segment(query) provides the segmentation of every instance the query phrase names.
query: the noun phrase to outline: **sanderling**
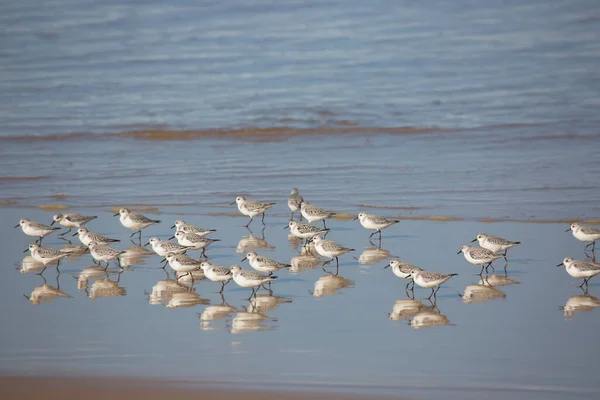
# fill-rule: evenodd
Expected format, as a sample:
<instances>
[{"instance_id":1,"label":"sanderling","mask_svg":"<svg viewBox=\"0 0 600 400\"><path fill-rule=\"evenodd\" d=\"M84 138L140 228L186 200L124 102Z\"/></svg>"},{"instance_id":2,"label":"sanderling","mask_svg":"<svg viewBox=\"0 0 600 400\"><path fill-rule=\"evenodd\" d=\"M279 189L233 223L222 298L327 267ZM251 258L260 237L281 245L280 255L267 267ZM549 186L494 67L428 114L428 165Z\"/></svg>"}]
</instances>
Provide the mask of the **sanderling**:
<instances>
[{"instance_id":1,"label":"sanderling","mask_svg":"<svg viewBox=\"0 0 600 400\"><path fill-rule=\"evenodd\" d=\"M485 302L494 299L501 298L505 298L506 294L500 290L492 286L481 284L473 284L465 287L463 294L458 293L462 300L466 304L476 304Z\"/></svg>"},{"instance_id":2,"label":"sanderling","mask_svg":"<svg viewBox=\"0 0 600 400\"><path fill-rule=\"evenodd\" d=\"M288 203L287 201L288 206L291 211L291 215L290 219L293 219L294 213L294 212L299 210L303 201L303 198L299 193L297 188L292 188L291 193L288 198Z\"/></svg>"},{"instance_id":3,"label":"sanderling","mask_svg":"<svg viewBox=\"0 0 600 400\"><path fill-rule=\"evenodd\" d=\"M363 227L368 230L376 230L369 236L371 237L379 232L379 239L381 239L381 230L386 228L401 221L398 220L393 220L372 214L362 212L358 214L358 216L354 218L354 220L358 219Z\"/></svg>"},{"instance_id":4,"label":"sanderling","mask_svg":"<svg viewBox=\"0 0 600 400\"><path fill-rule=\"evenodd\" d=\"M277 278L276 276L270 276L264 275L254 271L242 270L239 265L232 265L231 270L235 283L240 286L246 288L252 288L252 292L250 298L254 295L255 296L260 286L271 282Z\"/></svg>"},{"instance_id":5,"label":"sanderling","mask_svg":"<svg viewBox=\"0 0 600 400\"><path fill-rule=\"evenodd\" d=\"M39 244L41 244L43 237L44 237L57 230L62 229L58 227L52 227L27 219L21 219L19 223L14 227L16 228L21 227L23 231L26 235L39 238L36 242Z\"/></svg>"},{"instance_id":6,"label":"sanderling","mask_svg":"<svg viewBox=\"0 0 600 400\"><path fill-rule=\"evenodd\" d=\"M191 249L189 247L185 246L165 240L161 240L156 237L152 237L144 246L150 244L154 252L160 256L163 257L170 253L173 254L181 254Z\"/></svg>"},{"instance_id":7,"label":"sanderling","mask_svg":"<svg viewBox=\"0 0 600 400\"><path fill-rule=\"evenodd\" d=\"M354 251L354 249L344 247L330 240L323 239L321 236L316 236L312 239L314 243L316 251L322 256L330 258L330 260L324 263L327 264L336 259L336 267L339 266L339 262L338 257L349 252Z\"/></svg>"},{"instance_id":8,"label":"sanderling","mask_svg":"<svg viewBox=\"0 0 600 400\"><path fill-rule=\"evenodd\" d=\"M265 212L269 209L275 205L275 203L268 203L252 200L246 200L246 198L242 196L238 196L233 204L232 202L231 205L237 204L238 209L242 214L250 217L250 220L246 226L247 228L252 221L254 216L262 214L262 222L265 226L264 220Z\"/></svg>"},{"instance_id":9,"label":"sanderling","mask_svg":"<svg viewBox=\"0 0 600 400\"><path fill-rule=\"evenodd\" d=\"M301 223L294 221L290 221L287 226L284 227L285 230L289 228L291 233L296 237L308 240L318 235L327 233L330 229L317 227L313 225L309 224Z\"/></svg>"},{"instance_id":10,"label":"sanderling","mask_svg":"<svg viewBox=\"0 0 600 400\"><path fill-rule=\"evenodd\" d=\"M408 289L408 287L412 282L412 288L414 288L414 282L412 279L411 274L413 270L422 271L422 269L411 264L399 260L395 259L390 261L388 265L383 268L392 267L393 274L402 279L411 278L411 281L407 282L405 289Z\"/></svg>"},{"instance_id":11,"label":"sanderling","mask_svg":"<svg viewBox=\"0 0 600 400\"><path fill-rule=\"evenodd\" d=\"M42 270L38 275L40 275L44 272L46 268L49 263L57 262L56 266L57 270L60 264L60 260L68 255L67 253L63 253L53 248L47 247L42 247L36 243L34 243L29 245L28 250L30 251L33 258L36 261L44 264L44 268Z\"/></svg>"},{"instance_id":12,"label":"sanderling","mask_svg":"<svg viewBox=\"0 0 600 400\"><path fill-rule=\"evenodd\" d=\"M79 235L79 240L83 245L88 246L92 241L101 244L107 244L119 242L121 240L109 238L105 236L92 232L90 232L86 227L82 227L77 230L77 232L71 236Z\"/></svg>"},{"instance_id":13,"label":"sanderling","mask_svg":"<svg viewBox=\"0 0 600 400\"><path fill-rule=\"evenodd\" d=\"M490 250L484 248L478 247L474 247L467 245L463 245L457 254L463 253L466 260L470 263L474 265L481 265L482 267L480 274L480 276L483 272L484 268L486 269L490 266L492 262L499 258L503 258L503 255L497 254Z\"/></svg>"},{"instance_id":14,"label":"sanderling","mask_svg":"<svg viewBox=\"0 0 600 400\"><path fill-rule=\"evenodd\" d=\"M184 246L190 250L202 250L202 256L206 257L205 252L207 246L217 241L220 241L220 239L213 239L204 237L204 236L193 233L185 233L182 231L177 231L175 235L169 238L170 239L176 238L180 246Z\"/></svg>"},{"instance_id":15,"label":"sanderling","mask_svg":"<svg viewBox=\"0 0 600 400\"><path fill-rule=\"evenodd\" d=\"M77 213L59 214L61 213L53 215L53 220L50 226L54 225L54 223L58 223L62 226L69 229L59 235L63 236L71 232L72 228L79 228L86 224L90 221L97 218L97 216L83 216Z\"/></svg>"},{"instance_id":16,"label":"sanderling","mask_svg":"<svg viewBox=\"0 0 600 400\"><path fill-rule=\"evenodd\" d=\"M116 250L112 248L107 245L99 244L92 241L89 245L90 253L94 260L99 264L103 261L106 262L105 270L107 269L110 261L112 260L116 260L119 267L123 269L120 263L119 256L125 253L125 251Z\"/></svg>"},{"instance_id":17,"label":"sanderling","mask_svg":"<svg viewBox=\"0 0 600 400\"><path fill-rule=\"evenodd\" d=\"M325 219L330 217L335 216L335 212L330 211L314 206L305 201L301 203L301 213L304 218L311 223L322 220L323 221L323 225L326 229Z\"/></svg>"},{"instance_id":18,"label":"sanderling","mask_svg":"<svg viewBox=\"0 0 600 400\"><path fill-rule=\"evenodd\" d=\"M595 249L595 241L600 240L600 230L587 226L582 225L578 223L573 223L567 231L565 232L572 231L574 237L579 240L583 242L590 242L585 247L586 250L589 246L592 246L592 251L596 250Z\"/></svg>"},{"instance_id":19,"label":"sanderling","mask_svg":"<svg viewBox=\"0 0 600 400\"><path fill-rule=\"evenodd\" d=\"M176 228L176 231L182 231L186 233L192 233L196 234L200 236L205 236L211 233L216 231L216 229L206 229L187 223L183 220L176 220L174 225L170 229Z\"/></svg>"},{"instance_id":20,"label":"sanderling","mask_svg":"<svg viewBox=\"0 0 600 400\"><path fill-rule=\"evenodd\" d=\"M437 272L424 271L419 269L414 269L411 271L411 275L413 282L423 288L431 288L432 292L430 296L435 296L441 285L442 284L447 281L454 276L459 275L454 273L450 274L444 274Z\"/></svg>"},{"instance_id":21,"label":"sanderling","mask_svg":"<svg viewBox=\"0 0 600 400\"><path fill-rule=\"evenodd\" d=\"M204 272L205 276L210 280L214 282L221 282L222 284L221 290L218 293L222 293L225 287L233 277L233 275L230 269L226 267L213 265L207 261L201 262L201 267Z\"/></svg>"},{"instance_id":22,"label":"sanderling","mask_svg":"<svg viewBox=\"0 0 600 400\"><path fill-rule=\"evenodd\" d=\"M257 253L252 251L248 253L241 261L248 260L251 267L256 270L260 272L271 274L283 268L290 268L292 265L281 263L273 259L258 255Z\"/></svg>"},{"instance_id":23,"label":"sanderling","mask_svg":"<svg viewBox=\"0 0 600 400\"><path fill-rule=\"evenodd\" d=\"M137 233L139 234L139 239L141 242L141 231L147 227L156 223L160 223L160 220L152 220L141 214L135 213L126 208L121 208L118 213L114 214L114 216L120 216L120 221L124 227L134 230L134 232L129 236L132 237Z\"/></svg>"},{"instance_id":24,"label":"sanderling","mask_svg":"<svg viewBox=\"0 0 600 400\"><path fill-rule=\"evenodd\" d=\"M600 264L598 263L587 261L574 260L568 257L563 260L563 262L557 265L557 267L564 266L568 274L573 277L584 280L580 287L587 286L589 280L596 275L600 274Z\"/></svg>"},{"instance_id":25,"label":"sanderling","mask_svg":"<svg viewBox=\"0 0 600 400\"><path fill-rule=\"evenodd\" d=\"M504 258L506 259L507 250L521 243L521 242L510 241L499 237L488 235L484 233L479 233L476 238L471 241L472 243L478 241L480 246L493 252L496 253L503 251Z\"/></svg>"},{"instance_id":26,"label":"sanderling","mask_svg":"<svg viewBox=\"0 0 600 400\"><path fill-rule=\"evenodd\" d=\"M192 279L192 284L194 283L194 279L192 273L193 271L201 269L201 261L192 258L184 254L174 254L170 253L165 256L171 268L178 273L186 273L182 276L186 276L190 275ZM178 281L181 276L177 276Z\"/></svg>"}]
</instances>

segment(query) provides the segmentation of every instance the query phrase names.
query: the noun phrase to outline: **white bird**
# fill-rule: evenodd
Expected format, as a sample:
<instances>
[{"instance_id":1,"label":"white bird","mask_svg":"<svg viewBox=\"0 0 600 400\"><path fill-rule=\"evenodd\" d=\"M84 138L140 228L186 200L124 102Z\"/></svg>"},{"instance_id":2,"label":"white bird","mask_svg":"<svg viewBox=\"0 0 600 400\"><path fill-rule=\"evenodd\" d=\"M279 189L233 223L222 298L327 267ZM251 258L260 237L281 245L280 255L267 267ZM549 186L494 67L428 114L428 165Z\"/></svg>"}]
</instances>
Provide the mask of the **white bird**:
<instances>
[{"instance_id":1,"label":"white bird","mask_svg":"<svg viewBox=\"0 0 600 400\"><path fill-rule=\"evenodd\" d=\"M290 268L292 265L281 263L273 259L258 255L257 253L252 251L248 253L241 261L248 260L251 267L256 270L260 272L271 274L283 268Z\"/></svg>"},{"instance_id":2,"label":"white bird","mask_svg":"<svg viewBox=\"0 0 600 400\"><path fill-rule=\"evenodd\" d=\"M344 247L330 240L323 239L321 236L316 236L312 239L315 245L315 249L318 253L320 255L331 259L324 264L327 264L335 259L337 268L339 266L339 262L338 257L349 252L356 251L353 249Z\"/></svg>"},{"instance_id":3,"label":"white bird","mask_svg":"<svg viewBox=\"0 0 600 400\"><path fill-rule=\"evenodd\" d=\"M411 272L411 276L415 284L423 288L431 288L433 293L428 297L435 296L441 285L447 281L454 276L459 275L454 273L450 274L444 274L437 272L424 271L420 269L413 269Z\"/></svg>"},{"instance_id":4,"label":"white bird","mask_svg":"<svg viewBox=\"0 0 600 400\"><path fill-rule=\"evenodd\" d=\"M326 234L330 230L327 228L323 228L315 226L310 224L301 223L291 220L293 221L289 221L288 225L283 228L286 229L290 229L291 234L296 237L307 240L321 234Z\"/></svg>"},{"instance_id":5,"label":"white bird","mask_svg":"<svg viewBox=\"0 0 600 400\"><path fill-rule=\"evenodd\" d=\"M326 210L312 205L305 201L301 203L301 213L304 218L311 223L318 221L323 221L323 225L326 229L325 219L336 215L336 213L331 211Z\"/></svg>"},{"instance_id":6,"label":"white bird","mask_svg":"<svg viewBox=\"0 0 600 400\"><path fill-rule=\"evenodd\" d=\"M109 238L105 236L92 232L90 232L86 227L80 227L77 231L73 236L78 235L79 240L83 245L88 246L91 242L95 242L99 244L107 244L120 242L120 240L116 239Z\"/></svg>"},{"instance_id":7,"label":"white bird","mask_svg":"<svg viewBox=\"0 0 600 400\"><path fill-rule=\"evenodd\" d=\"M574 237L579 240L583 242L590 242L585 247L586 250L589 246L592 246L592 251L596 250L595 249L595 241L600 240L600 230L587 226L577 223L573 223L567 231L565 232L572 231Z\"/></svg>"},{"instance_id":8,"label":"white bird","mask_svg":"<svg viewBox=\"0 0 600 400\"><path fill-rule=\"evenodd\" d=\"M129 236L132 237L137 233L139 234L139 239L141 242L141 231L147 227L160 222L160 220L152 220L141 214L132 212L126 208L121 208L118 213L114 214L114 216L120 216L120 221L124 227L134 230L134 232Z\"/></svg>"},{"instance_id":9,"label":"white bird","mask_svg":"<svg viewBox=\"0 0 600 400\"><path fill-rule=\"evenodd\" d=\"M264 275L254 271L242 270L239 265L233 265L231 268L231 273L232 273L234 282L238 285L245 288L252 288L252 292L250 298L258 291L259 287L267 283L271 282L277 278L276 276L270 276Z\"/></svg>"},{"instance_id":10,"label":"white bird","mask_svg":"<svg viewBox=\"0 0 600 400\"><path fill-rule=\"evenodd\" d=\"M194 279L192 273L194 271L201 269L201 261L192 258L184 254L178 254L168 253L165 257L171 268L177 273L186 274L184 275L176 275L178 280L183 276L191 276L192 284L194 283Z\"/></svg>"},{"instance_id":11,"label":"white bird","mask_svg":"<svg viewBox=\"0 0 600 400\"><path fill-rule=\"evenodd\" d=\"M110 261L112 260L116 260L119 267L123 269L120 263L119 256L126 252L118 250L112 248L107 245L99 244L95 242L90 242L89 247L91 256L100 264L102 261L106 262L105 270L107 269Z\"/></svg>"},{"instance_id":12,"label":"white bird","mask_svg":"<svg viewBox=\"0 0 600 400\"><path fill-rule=\"evenodd\" d=\"M497 254L490 250L480 247L474 247L467 245L463 245L457 254L463 253L466 260L470 263L474 265L481 265L482 267L480 275L483 273L484 267L487 272L487 267L489 267L493 261L504 257L501 255Z\"/></svg>"},{"instance_id":13,"label":"white bird","mask_svg":"<svg viewBox=\"0 0 600 400\"><path fill-rule=\"evenodd\" d=\"M291 193L288 198L287 202L288 206L291 211L291 215L290 219L293 219L294 213L296 211L300 210L301 205L303 201L304 201L302 196L299 193L297 188L292 188Z\"/></svg>"},{"instance_id":14,"label":"white bird","mask_svg":"<svg viewBox=\"0 0 600 400\"><path fill-rule=\"evenodd\" d=\"M238 196L233 204L232 202L231 205L236 204L239 210L242 214L250 217L250 220L246 226L247 227L249 226L255 216L262 214L262 222L265 226L264 220L265 212L269 209L275 205L275 203L268 203L257 201L252 200L248 200L242 196Z\"/></svg>"},{"instance_id":15,"label":"white bird","mask_svg":"<svg viewBox=\"0 0 600 400\"><path fill-rule=\"evenodd\" d=\"M411 280L406 284L405 289L408 289L408 285L412 283L412 288L414 288L414 282L411 275L413 270L422 271L422 269L411 264L396 259L390 261L388 265L383 268L392 267L392 271L398 278L404 279L411 278Z\"/></svg>"},{"instance_id":16,"label":"white bird","mask_svg":"<svg viewBox=\"0 0 600 400\"><path fill-rule=\"evenodd\" d=\"M205 236L211 233L216 231L216 229L206 229L187 223L183 220L176 220L174 225L170 229L176 228L176 231L182 231L186 233L192 233L196 234L200 236Z\"/></svg>"},{"instance_id":17,"label":"white bird","mask_svg":"<svg viewBox=\"0 0 600 400\"><path fill-rule=\"evenodd\" d=\"M58 227L52 227L27 219L21 219L19 223L14 227L16 228L21 227L23 231L26 235L40 238L36 242L41 245L42 239L46 236L55 231L61 229Z\"/></svg>"},{"instance_id":18,"label":"white bird","mask_svg":"<svg viewBox=\"0 0 600 400\"><path fill-rule=\"evenodd\" d=\"M575 260L569 257L568 257L563 260L563 262L557 265L557 267L564 266L568 274L574 278L583 279L584 280L580 287L587 286L589 280L596 275L600 274L600 264L595 262Z\"/></svg>"},{"instance_id":19,"label":"white bird","mask_svg":"<svg viewBox=\"0 0 600 400\"><path fill-rule=\"evenodd\" d=\"M500 237L488 235L484 233L479 233L476 238L471 241L472 243L478 241L479 245L483 248L487 249L495 253L500 253L498 252L504 251L504 258L506 259L507 250L520 244L521 242L510 241Z\"/></svg>"},{"instance_id":20,"label":"white bird","mask_svg":"<svg viewBox=\"0 0 600 400\"><path fill-rule=\"evenodd\" d=\"M202 256L205 256L206 247L211 244L217 241L220 241L220 239L213 239L204 237L204 236L193 233L186 233L182 231L177 231L174 236L170 237L169 239L177 238L178 244L192 250L202 250Z\"/></svg>"},{"instance_id":21,"label":"white bird","mask_svg":"<svg viewBox=\"0 0 600 400\"><path fill-rule=\"evenodd\" d=\"M219 293L222 293L225 287L233 277L233 275L230 269L226 267L213 265L207 261L201 262L201 269L204 271L205 277L214 282L218 282L222 283L222 287Z\"/></svg>"},{"instance_id":22,"label":"white bird","mask_svg":"<svg viewBox=\"0 0 600 400\"><path fill-rule=\"evenodd\" d=\"M401 221L398 220L393 220L389 219L373 214L361 212L358 216L354 218L354 220L358 219L363 227L368 230L376 230L369 236L371 237L379 232L379 238L381 241L381 230L386 228Z\"/></svg>"},{"instance_id":23,"label":"white bird","mask_svg":"<svg viewBox=\"0 0 600 400\"><path fill-rule=\"evenodd\" d=\"M42 247L36 243L34 243L29 245L28 249L31 253L31 255L35 261L42 263L44 267L38 275L41 275L45 270L48 264L55 262L57 262L56 266L57 270L60 264L60 260L68 255L68 253L64 253L57 250L53 248L47 247Z\"/></svg>"},{"instance_id":24,"label":"white bird","mask_svg":"<svg viewBox=\"0 0 600 400\"><path fill-rule=\"evenodd\" d=\"M53 220L50 226L54 225L55 222L66 228L70 228L68 230L60 234L60 236L63 236L70 232L71 232L72 228L79 228L83 226L92 220L97 218L97 216L83 216L77 213L59 214L61 213L53 215Z\"/></svg>"},{"instance_id":25,"label":"white bird","mask_svg":"<svg viewBox=\"0 0 600 400\"><path fill-rule=\"evenodd\" d=\"M181 254L191 249L189 247L185 246L165 240L161 240L156 237L152 237L144 246L150 244L154 252L160 256L164 257L169 254Z\"/></svg>"}]
</instances>

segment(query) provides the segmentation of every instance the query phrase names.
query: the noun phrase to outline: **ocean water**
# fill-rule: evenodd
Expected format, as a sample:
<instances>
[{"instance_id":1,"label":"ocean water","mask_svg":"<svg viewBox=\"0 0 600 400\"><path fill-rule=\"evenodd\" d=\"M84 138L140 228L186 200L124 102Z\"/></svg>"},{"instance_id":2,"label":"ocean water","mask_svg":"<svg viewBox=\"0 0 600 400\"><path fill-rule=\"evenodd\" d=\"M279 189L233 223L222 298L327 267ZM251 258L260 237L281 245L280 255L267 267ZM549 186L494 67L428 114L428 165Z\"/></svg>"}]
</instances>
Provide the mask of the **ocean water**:
<instances>
[{"instance_id":1,"label":"ocean water","mask_svg":"<svg viewBox=\"0 0 600 400\"><path fill-rule=\"evenodd\" d=\"M586 295L558 264L565 257L586 258L582 244L564 231L573 219L600 223L600 163L596 162L600 145L600 72L599 15L595 2L489 1L388 2L374 5L356 1L334 2L111 2L71 1L6 3L0 6L0 244L5 266L0 272L0 317L9 322L1 332L0 369L6 373L119 375L259 385L331 385L336 388L358 387L432 398L498 396L514 391L530 398L593 398L597 392L594 332L598 330L598 286L592 282ZM207 254L224 266L239 263L248 245L284 262L301 253L283 229L289 218L285 197L294 186L312 203L351 215L367 210L402 220L384 233L383 242L371 244L357 221L333 220L329 238L356 249L354 254L342 257L338 279L317 267L304 271L282 271L262 316L248 315L247 291L229 285L222 300L217 286L202 280L173 301L152 297L152 288L166 278L158 257L138 252L124 273L78 280L91 261L88 254L66 260L57 283L54 267L43 273L47 283L72 296L32 305L32 291L45 281L34 273L18 273L30 239L11 227L25 217L49 223L54 212L66 210L98 215L89 228L121 239L118 249L132 248L127 232L111 214L115 207L128 206L163 220L143 234L168 238L173 220L181 218L217 229L218 242ZM467 304L458 296L480 279L457 251L480 231L524 242L510 252L506 277L501 264L490 282L500 286L485 293L494 299ZM428 303L426 289L414 292L428 316L445 325L414 330L428 319L398 312L408 297L401 282L384 268L392 255L430 270L460 273L441 288L435 305ZM263 233L259 221L252 222L252 237L231 203L237 195L276 202ZM225 302L236 309L218 320L209 320L211 307ZM43 242L56 248L66 243L53 234Z\"/></svg>"}]
</instances>

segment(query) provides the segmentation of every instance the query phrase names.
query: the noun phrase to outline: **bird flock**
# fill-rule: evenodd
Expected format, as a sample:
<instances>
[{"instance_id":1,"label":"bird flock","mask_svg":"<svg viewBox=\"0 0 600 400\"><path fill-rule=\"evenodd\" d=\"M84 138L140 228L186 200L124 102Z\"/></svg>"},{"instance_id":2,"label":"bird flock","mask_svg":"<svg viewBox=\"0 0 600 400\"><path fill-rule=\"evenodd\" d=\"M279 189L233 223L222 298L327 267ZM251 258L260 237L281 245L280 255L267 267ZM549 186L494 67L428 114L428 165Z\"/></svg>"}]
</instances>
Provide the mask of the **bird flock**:
<instances>
[{"instance_id":1,"label":"bird flock","mask_svg":"<svg viewBox=\"0 0 600 400\"><path fill-rule=\"evenodd\" d=\"M252 251L248 252L240 262L247 261L253 270L243 269L237 264L226 267L212 264L206 253L208 246L220 240L207 237L217 229L207 229L187 223L183 220L178 220L170 227L176 231L167 241L152 236L145 245L164 260L163 269L168 265L174 271L178 281L185 278L194 283L196 279L206 278L221 285L219 293L223 292L230 280L242 288L251 289L250 300L262 288L271 291L271 284L278 278L274 274L293 265L269 258ZM69 213L54 215L52 223L48 225L22 218L14 228L21 227L25 235L39 238L26 249L35 261L43 264L42 275L48 265L55 265L58 270L62 258L68 257L69 253L55 248L42 246L43 238L63 228L68 228L59 235L64 236L77 229L73 236L77 236L96 263L106 270L112 261L122 269L121 258L126 252L113 247L121 241L88 230L85 226L98 217ZM314 256L314 252L327 260L318 259L317 263L312 263L313 267L320 263L325 271L334 276L338 274L341 257L355 250L326 238L331 233L326 224L327 219L336 216L336 212L315 206L303 199L295 187L288 198L287 204L291 213L289 222L284 228L289 229L291 235L304 241L303 252ZM481 266L480 275L492 268L495 261L502 259L507 263L507 251L521 243L480 232L471 242L478 242L479 246L462 245L457 254L462 253L467 262L476 266ZM415 285L432 291L429 298L435 297L442 284L458 274L446 274L434 271L428 271L398 259L393 259L384 268L391 267L394 275L406 281L405 290L414 290ZM574 278L584 279L580 287L587 286L589 280L600 273L600 264L593 261L577 260L567 257L557 266L564 266L568 274ZM137 236L140 245L143 229L161 222L122 207L116 215L124 227L133 231L130 238ZM239 195L231 205L236 205L240 213L250 218L246 228L260 215L263 226L266 214L276 203L249 200ZM370 238L377 235L381 245L382 231L401 221L361 211L354 219L359 221L362 227L372 232ZM595 242L600 239L600 230L574 222L569 228L575 238L586 243L585 249L595 250ZM324 268L335 260L335 274ZM190 251L200 251L200 258L194 258L189 255ZM294 219L294 214L300 210L301 220Z\"/></svg>"}]
</instances>

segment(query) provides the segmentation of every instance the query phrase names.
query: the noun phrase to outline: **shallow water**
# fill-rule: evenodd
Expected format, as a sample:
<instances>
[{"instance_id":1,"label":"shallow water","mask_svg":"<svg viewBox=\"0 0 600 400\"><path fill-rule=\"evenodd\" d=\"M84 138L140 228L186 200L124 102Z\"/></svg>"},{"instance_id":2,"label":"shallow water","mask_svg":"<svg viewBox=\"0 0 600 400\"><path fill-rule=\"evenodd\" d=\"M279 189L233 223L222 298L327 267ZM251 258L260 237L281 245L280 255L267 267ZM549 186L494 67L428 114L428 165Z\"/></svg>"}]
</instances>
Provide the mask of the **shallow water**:
<instances>
[{"instance_id":1,"label":"shallow water","mask_svg":"<svg viewBox=\"0 0 600 400\"><path fill-rule=\"evenodd\" d=\"M565 257L584 258L583 246L565 231L570 220L599 221L600 203L598 149L600 143L598 18L594 2L432 2L374 8L355 2L258 2L135 4L62 2L0 5L0 247L6 267L0 270L0 318L8 322L0 333L0 370L12 374L118 375L243 384L362 388L431 398L504 397L511 390L529 398L593 398L598 390L595 336L600 324L594 297L586 297L563 269L553 267ZM90 280L77 279L92 264L89 254L70 259L61 267L60 288L68 296L37 305L34 289L45 282L34 273L18 273L28 238L12 227L23 216L47 223L62 209L100 216L88 228L123 240L117 248L129 249L128 233L109 212L123 204L151 214L164 221L143 233L168 238L170 224L179 217L218 230L208 254L221 265L238 264L248 245L260 245L258 252L285 262L300 253L282 228L290 217L285 203L290 187L298 187L308 201L346 214L371 211L403 220L385 232L381 251L355 221L332 220L330 238L358 251L342 258L338 279L317 268L280 273L271 298L261 298L264 316L248 313L248 291L228 285L224 300L236 310L218 319L218 285L200 280L192 290L165 296L152 290L165 276L156 257L137 250L124 273L105 277L90 269ZM509 253L508 282L500 270L489 282L499 287L485 291L493 300L466 305L457 294L479 289L477 271L455 252L481 231L524 242ZM428 312L427 290L415 290L421 315L404 317L401 308L407 298L402 283L383 267L392 255L427 269L460 273L440 289L435 308L442 316ZM278 203L269 213L263 241L259 221L254 221L252 238L230 202L239 194ZM447 325L413 330L429 317ZM54 267L43 273L48 285L58 287ZM57 246L65 244L53 234L43 244ZM588 293L600 296L598 284L592 283Z\"/></svg>"}]
</instances>

